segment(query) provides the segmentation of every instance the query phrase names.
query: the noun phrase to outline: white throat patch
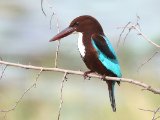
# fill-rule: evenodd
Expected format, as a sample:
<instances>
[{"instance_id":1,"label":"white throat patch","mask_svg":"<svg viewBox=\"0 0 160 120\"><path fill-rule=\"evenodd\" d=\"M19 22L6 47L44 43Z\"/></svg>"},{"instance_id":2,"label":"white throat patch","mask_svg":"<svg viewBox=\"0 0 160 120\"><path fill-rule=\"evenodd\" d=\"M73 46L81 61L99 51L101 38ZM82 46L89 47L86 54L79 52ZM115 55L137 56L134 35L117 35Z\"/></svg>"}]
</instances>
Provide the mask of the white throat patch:
<instances>
[{"instance_id":1,"label":"white throat patch","mask_svg":"<svg viewBox=\"0 0 160 120\"><path fill-rule=\"evenodd\" d=\"M79 32L78 43L78 48L81 55L83 58L85 55L85 47L82 40L83 40L83 34Z\"/></svg>"}]
</instances>

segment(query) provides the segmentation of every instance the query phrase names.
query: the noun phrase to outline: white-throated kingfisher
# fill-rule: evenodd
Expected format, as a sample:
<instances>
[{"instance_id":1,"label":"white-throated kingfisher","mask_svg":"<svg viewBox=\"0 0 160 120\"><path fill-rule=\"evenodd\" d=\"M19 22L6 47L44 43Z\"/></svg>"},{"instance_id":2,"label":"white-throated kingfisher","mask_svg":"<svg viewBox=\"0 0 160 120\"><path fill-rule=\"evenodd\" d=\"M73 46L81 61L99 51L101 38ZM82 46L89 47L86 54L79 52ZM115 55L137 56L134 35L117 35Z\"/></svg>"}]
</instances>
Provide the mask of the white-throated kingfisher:
<instances>
[{"instance_id":1,"label":"white-throated kingfisher","mask_svg":"<svg viewBox=\"0 0 160 120\"><path fill-rule=\"evenodd\" d=\"M67 36L74 32L78 32L79 33L78 44L78 48L82 58L84 62L90 71L85 72L84 76L88 76L86 75L92 72L95 72L103 76L119 77L123 76L121 74L120 66L115 52L110 42L107 37L106 37L100 24L94 17L88 15L84 15L76 18L70 23L69 27L68 27L58 34L51 39L50 41L54 41ZM105 80L108 85L109 95L112 108L115 113L116 109L116 106L114 94L114 89L115 83L116 81L106 80ZM117 82L118 84L121 83L117 81ZM104 79L106 78L104 77L103 77Z\"/></svg>"}]
</instances>

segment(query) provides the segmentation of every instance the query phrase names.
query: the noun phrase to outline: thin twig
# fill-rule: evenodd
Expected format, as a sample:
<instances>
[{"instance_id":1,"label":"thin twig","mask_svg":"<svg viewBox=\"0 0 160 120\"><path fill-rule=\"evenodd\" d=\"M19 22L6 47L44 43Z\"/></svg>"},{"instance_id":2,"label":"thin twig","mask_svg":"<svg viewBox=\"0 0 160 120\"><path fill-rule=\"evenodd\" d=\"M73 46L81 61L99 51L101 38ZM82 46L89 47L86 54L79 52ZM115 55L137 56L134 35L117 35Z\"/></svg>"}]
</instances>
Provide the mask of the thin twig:
<instances>
[{"instance_id":1,"label":"thin twig","mask_svg":"<svg viewBox=\"0 0 160 120\"><path fill-rule=\"evenodd\" d=\"M18 100L15 104L16 105L13 105L10 109L4 110L0 110L0 112L2 112L7 113L15 110L18 105L19 105L23 98L32 88L36 86L38 79L39 78L41 73L42 73L43 69L42 66L40 70L40 71L37 75L34 83L27 89L25 91Z\"/></svg>"},{"instance_id":2,"label":"thin twig","mask_svg":"<svg viewBox=\"0 0 160 120\"><path fill-rule=\"evenodd\" d=\"M143 33L141 31L137 26L133 25L132 26L138 33L140 35L147 41L151 44L158 48L160 48L160 45L159 45L155 43L151 40Z\"/></svg>"},{"instance_id":3,"label":"thin twig","mask_svg":"<svg viewBox=\"0 0 160 120\"><path fill-rule=\"evenodd\" d=\"M8 119L6 119L7 117L7 113L4 113L4 115L3 119L6 120Z\"/></svg>"},{"instance_id":4,"label":"thin twig","mask_svg":"<svg viewBox=\"0 0 160 120\"><path fill-rule=\"evenodd\" d=\"M42 67L27 65L20 64L3 61L0 61L0 64L2 64L10 66L18 67L28 69L38 70L47 71L51 71L65 73L67 72L69 74L82 75L80 76L84 75L84 72L80 71L69 70L65 69L57 68L50 68ZM133 79L126 78L122 78L112 77L106 76L105 79L107 80L118 81L125 82L136 85L137 86L139 86L145 89L146 90L151 92L155 94L159 94L160 96L160 89L153 88L153 87L137 80ZM95 74L88 74L89 77L96 78L100 78L101 80L102 76Z\"/></svg>"},{"instance_id":5,"label":"thin twig","mask_svg":"<svg viewBox=\"0 0 160 120\"><path fill-rule=\"evenodd\" d=\"M157 54L160 52L158 51L157 51L150 57L148 58L150 59L148 59L143 63L139 66L137 71L138 73L140 69L147 63Z\"/></svg>"},{"instance_id":6,"label":"thin twig","mask_svg":"<svg viewBox=\"0 0 160 120\"><path fill-rule=\"evenodd\" d=\"M52 12L52 14L50 20L50 30L52 27L52 19L54 15L56 19L57 33L61 32L60 31L60 28L58 18L55 12ZM58 67L57 64L59 51L60 45L60 40L58 40L58 44L56 49L55 62L55 67L57 68ZM44 15L46 16L46 13L44 12L43 5L43 0L41 0L41 9Z\"/></svg>"},{"instance_id":7,"label":"thin twig","mask_svg":"<svg viewBox=\"0 0 160 120\"><path fill-rule=\"evenodd\" d=\"M4 74L6 69L8 66L9 65L5 65L4 69L3 69L1 74L0 79L1 80Z\"/></svg>"},{"instance_id":8,"label":"thin twig","mask_svg":"<svg viewBox=\"0 0 160 120\"><path fill-rule=\"evenodd\" d=\"M58 44L56 50L55 62L55 66L57 69L58 65L57 64L59 52L60 44L60 40L58 40Z\"/></svg>"},{"instance_id":9,"label":"thin twig","mask_svg":"<svg viewBox=\"0 0 160 120\"><path fill-rule=\"evenodd\" d=\"M152 119L153 120L159 119L157 118L156 117L157 112L159 112L160 108L160 107L158 107L154 112Z\"/></svg>"},{"instance_id":10,"label":"thin twig","mask_svg":"<svg viewBox=\"0 0 160 120\"><path fill-rule=\"evenodd\" d=\"M155 112L155 110L151 110L139 108L139 110L150 112ZM160 112L159 110L158 112Z\"/></svg>"},{"instance_id":11,"label":"thin twig","mask_svg":"<svg viewBox=\"0 0 160 120\"><path fill-rule=\"evenodd\" d=\"M158 48L160 48L160 45L157 44L150 39L143 33L142 32L140 28L139 21L140 17L138 16L137 15L137 20L135 24L130 22L126 25L123 27L119 27L117 28L122 28L122 32L120 33L119 40L120 40L123 33L124 33L127 28L129 29L133 29L137 31L138 33L138 35L142 36L144 39L145 40L149 42L151 44ZM119 43L119 42L118 41L118 43Z\"/></svg>"},{"instance_id":12,"label":"thin twig","mask_svg":"<svg viewBox=\"0 0 160 120\"><path fill-rule=\"evenodd\" d=\"M117 49L119 47L120 41L123 34L128 26L131 22L128 22L124 27L122 31L119 36L119 38L117 44Z\"/></svg>"},{"instance_id":13,"label":"thin twig","mask_svg":"<svg viewBox=\"0 0 160 120\"><path fill-rule=\"evenodd\" d=\"M128 31L125 36L123 42L123 46L125 42L127 38L127 37L131 31L133 29L131 28L129 29L128 30Z\"/></svg>"},{"instance_id":14,"label":"thin twig","mask_svg":"<svg viewBox=\"0 0 160 120\"><path fill-rule=\"evenodd\" d=\"M53 11L50 19L50 29L52 29L52 19L55 14Z\"/></svg>"},{"instance_id":15,"label":"thin twig","mask_svg":"<svg viewBox=\"0 0 160 120\"><path fill-rule=\"evenodd\" d=\"M136 24L134 25L138 26L138 27L140 30L141 32L141 27L139 23L140 17L139 15L136 15L137 19L136 20Z\"/></svg>"},{"instance_id":16,"label":"thin twig","mask_svg":"<svg viewBox=\"0 0 160 120\"><path fill-rule=\"evenodd\" d=\"M159 111L160 113L160 107L159 107L155 110L150 110L139 108L139 110L150 112L152 112L153 113L152 120L156 120L156 119L160 118L160 116L156 117L156 115Z\"/></svg>"},{"instance_id":17,"label":"thin twig","mask_svg":"<svg viewBox=\"0 0 160 120\"><path fill-rule=\"evenodd\" d=\"M52 19L54 15L56 20L57 33L61 32L60 31L60 27L58 17L55 11L53 11L50 19L50 29L52 29ZM58 44L56 48L56 52L55 57L54 64L57 69L58 65L57 64L59 51L60 45L60 40L58 40Z\"/></svg>"},{"instance_id":18,"label":"thin twig","mask_svg":"<svg viewBox=\"0 0 160 120\"><path fill-rule=\"evenodd\" d=\"M61 91L60 95L61 93L60 98L60 102L58 114L58 120L60 120L61 111L63 102L63 94L64 82L67 78L66 79L67 75L67 72L65 72L61 82L61 89L60 93Z\"/></svg>"},{"instance_id":19,"label":"thin twig","mask_svg":"<svg viewBox=\"0 0 160 120\"><path fill-rule=\"evenodd\" d=\"M57 69L58 65L57 64L59 51L60 45L60 40L58 40L58 44L56 50L55 62L55 66ZM55 18L56 16L56 20L57 32L59 33L60 32L60 28L58 18L56 13L54 11Z\"/></svg>"},{"instance_id":20,"label":"thin twig","mask_svg":"<svg viewBox=\"0 0 160 120\"><path fill-rule=\"evenodd\" d=\"M43 5L43 0L41 0L41 9L44 15L46 16L46 13L44 12Z\"/></svg>"},{"instance_id":21,"label":"thin twig","mask_svg":"<svg viewBox=\"0 0 160 120\"><path fill-rule=\"evenodd\" d=\"M143 33L142 34L141 28L139 24L139 20L140 18L137 14L137 19L135 24L130 22L126 25L123 27L117 27L122 29L122 31L119 36L119 40L120 42L121 37L127 28L128 30L128 31L124 38L124 40L123 45L125 41L131 30L134 30L138 32L138 35L142 36L144 40L145 40L151 44L158 48L160 48L160 45L157 44L151 40ZM137 71L138 71L147 63L158 53L160 52L158 51L156 52L152 55L152 56L139 66ZM117 43L119 44L119 42Z\"/></svg>"},{"instance_id":22,"label":"thin twig","mask_svg":"<svg viewBox=\"0 0 160 120\"><path fill-rule=\"evenodd\" d=\"M159 116L154 119L155 120L156 120L160 118L160 116Z\"/></svg>"}]
</instances>

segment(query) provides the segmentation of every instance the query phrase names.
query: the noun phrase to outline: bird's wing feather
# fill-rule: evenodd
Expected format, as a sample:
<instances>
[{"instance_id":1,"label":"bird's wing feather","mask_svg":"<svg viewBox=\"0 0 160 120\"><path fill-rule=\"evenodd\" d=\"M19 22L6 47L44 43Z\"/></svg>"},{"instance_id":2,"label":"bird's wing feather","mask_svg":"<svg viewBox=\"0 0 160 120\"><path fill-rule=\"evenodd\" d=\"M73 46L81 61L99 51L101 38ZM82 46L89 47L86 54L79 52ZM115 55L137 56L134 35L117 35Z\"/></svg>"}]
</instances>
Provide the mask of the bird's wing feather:
<instances>
[{"instance_id":1,"label":"bird's wing feather","mask_svg":"<svg viewBox=\"0 0 160 120\"><path fill-rule=\"evenodd\" d=\"M117 59L116 54L110 42L107 37L106 37L102 35L97 34L93 34L91 40L92 38L92 44L96 51L98 56L98 58L105 67L107 69L114 73L117 77L121 77L122 76L121 73L120 67Z\"/></svg>"}]
</instances>

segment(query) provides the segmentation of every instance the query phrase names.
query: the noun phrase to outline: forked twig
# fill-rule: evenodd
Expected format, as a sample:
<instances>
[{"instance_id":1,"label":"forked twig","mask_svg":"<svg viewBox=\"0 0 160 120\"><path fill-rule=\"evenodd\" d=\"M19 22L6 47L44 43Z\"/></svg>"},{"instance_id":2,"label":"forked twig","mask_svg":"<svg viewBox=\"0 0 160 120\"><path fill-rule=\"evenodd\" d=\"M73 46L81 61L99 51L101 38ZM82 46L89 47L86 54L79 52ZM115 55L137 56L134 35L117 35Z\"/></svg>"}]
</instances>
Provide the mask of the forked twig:
<instances>
[{"instance_id":1,"label":"forked twig","mask_svg":"<svg viewBox=\"0 0 160 120\"><path fill-rule=\"evenodd\" d=\"M160 48L160 45L157 44L150 39L143 33L142 32L140 29L140 27L139 23L137 23L135 24L130 22L128 23L123 27L118 27L118 29L121 28L122 29L122 33L121 31L118 42L119 45L119 42L123 33L124 33L126 29L128 29L132 30L133 29L137 31L138 33L138 35L142 36L144 39L145 40L149 42L151 44L158 48ZM126 37L125 36L125 38L126 38Z\"/></svg>"},{"instance_id":2,"label":"forked twig","mask_svg":"<svg viewBox=\"0 0 160 120\"><path fill-rule=\"evenodd\" d=\"M160 108L159 106L154 112L152 119L153 120L155 120L159 118L160 117L159 115L156 119L156 114L159 112Z\"/></svg>"},{"instance_id":3,"label":"forked twig","mask_svg":"<svg viewBox=\"0 0 160 120\"><path fill-rule=\"evenodd\" d=\"M143 33L142 34L141 28L139 22L140 17L137 15L137 18L136 23L133 23L129 22L123 27L117 27L122 29L122 31L119 36L119 39L117 45L118 46L120 42L121 38L127 28L128 30L128 31L125 36L124 39L123 45L127 37L131 31L132 30L134 30L138 32L138 35L142 36L144 40L145 40L156 47L156 48L160 49L160 45L157 44L151 40ZM156 52L155 52L152 56L139 66L137 71L138 71L147 63L158 53L160 52L158 51Z\"/></svg>"},{"instance_id":4,"label":"forked twig","mask_svg":"<svg viewBox=\"0 0 160 120\"><path fill-rule=\"evenodd\" d=\"M120 41L123 34L127 28L128 26L131 22L128 22L124 27L122 30L121 34L120 32L119 38L117 44L117 49L119 47Z\"/></svg>"},{"instance_id":5,"label":"forked twig","mask_svg":"<svg viewBox=\"0 0 160 120\"><path fill-rule=\"evenodd\" d=\"M160 116L156 117L156 114L160 112L160 107L159 107L155 110L151 110L143 109L139 108L139 110L150 112L154 113L153 114L152 120L158 120L156 119L160 118Z\"/></svg>"},{"instance_id":6,"label":"forked twig","mask_svg":"<svg viewBox=\"0 0 160 120\"><path fill-rule=\"evenodd\" d=\"M59 23L58 18L55 12L52 12L52 14L50 20L50 30L52 27L52 19L54 15L56 19L57 32L58 31L57 33L61 32L60 31ZM55 62L54 63L56 68L57 68L57 64L59 51L60 45L60 40L58 40L58 44L56 49ZM44 12L43 5L43 0L41 0L41 9L44 15L46 16L46 13Z\"/></svg>"},{"instance_id":7,"label":"forked twig","mask_svg":"<svg viewBox=\"0 0 160 120\"><path fill-rule=\"evenodd\" d=\"M23 98L32 88L36 86L38 79L39 78L41 73L42 73L43 69L44 68L41 68L39 73L37 75L34 83L27 89L25 91L18 100L15 104L16 105L13 105L10 109L4 110L0 110L0 112L2 112L7 113L15 110L18 105L19 105Z\"/></svg>"}]
</instances>

